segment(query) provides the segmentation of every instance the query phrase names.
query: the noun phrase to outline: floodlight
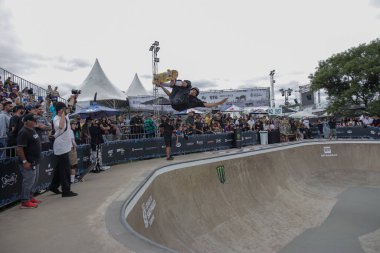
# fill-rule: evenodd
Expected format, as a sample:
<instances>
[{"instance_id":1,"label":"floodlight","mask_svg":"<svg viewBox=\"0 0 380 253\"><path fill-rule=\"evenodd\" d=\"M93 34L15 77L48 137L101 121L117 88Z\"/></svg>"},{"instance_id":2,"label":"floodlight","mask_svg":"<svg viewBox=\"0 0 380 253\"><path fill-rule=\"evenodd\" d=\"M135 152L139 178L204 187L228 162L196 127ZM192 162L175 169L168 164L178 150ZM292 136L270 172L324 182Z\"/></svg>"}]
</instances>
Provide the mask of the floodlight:
<instances>
[{"instance_id":1,"label":"floodlight","mask_svg":"<svg viewBox=\"0 0 380 253\"><path fill-rule=\"evenodd\" d=\"M153 44L151 47L150 45L149 51L153 51L154 47Z\"/></svg>"},{"instance_id":2,"label":"floodlight","mask_svg":"<svg viewBox=\"0 0 380 253\"><path fill-rule=\"evenodd\" d=\"M156 47L155 50L156 54L158 51L159 53L160 47Z\"/></svg>"}]
</instances>

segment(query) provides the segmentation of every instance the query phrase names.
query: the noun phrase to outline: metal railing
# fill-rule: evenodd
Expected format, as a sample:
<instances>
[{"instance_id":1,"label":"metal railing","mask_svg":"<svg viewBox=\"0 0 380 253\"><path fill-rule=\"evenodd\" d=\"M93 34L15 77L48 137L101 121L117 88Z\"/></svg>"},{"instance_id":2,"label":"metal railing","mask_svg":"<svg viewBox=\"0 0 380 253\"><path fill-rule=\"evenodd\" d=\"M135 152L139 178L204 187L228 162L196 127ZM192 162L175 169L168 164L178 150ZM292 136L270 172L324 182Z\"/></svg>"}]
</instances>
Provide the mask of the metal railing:
<instances>
[{"instance_id":1,"label":"metal railing","mask_svg":"<svg viewBox=\"0 0 380 253\"><path fill-rule=\"evenodd\" d=\"M48 93L46 89L41 87L26 80L2 68L0 68L0 76L2 77L2 81L4 84L6 80L10 77L10 79L13 83L17 83L19 85L19 89L21 92L24 88L33 89L33 94L35 97L35 101L37 101L39 97L42 97L44 101ZM63 97L58 97L58 101L62 102L67 103L66 99L62 98Z\"/></svg>"}]
</instances>

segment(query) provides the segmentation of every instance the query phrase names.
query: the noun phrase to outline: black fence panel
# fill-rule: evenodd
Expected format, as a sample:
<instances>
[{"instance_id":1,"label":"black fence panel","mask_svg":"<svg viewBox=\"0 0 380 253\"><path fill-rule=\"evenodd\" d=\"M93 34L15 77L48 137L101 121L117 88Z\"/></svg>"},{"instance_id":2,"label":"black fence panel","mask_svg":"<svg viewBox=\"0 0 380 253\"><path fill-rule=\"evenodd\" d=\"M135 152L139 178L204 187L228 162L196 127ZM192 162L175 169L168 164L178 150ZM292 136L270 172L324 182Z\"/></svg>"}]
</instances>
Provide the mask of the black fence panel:
<instances>
[{"instance_id":1,"label":"black fence panel","mask_svg":"<svg viewBox=\"0 0 380 253\"><path fill-rule=\"evenodd\" d=\"M337 130L337 138L353 138L372 139L380 139L380 128L376 127L338 127Z\"/></svg>"},{"instance_id":2,"label":"black fence panel","mask_svg":"<svg viewBox=\"0 0 380 253\"><path fill-rule=\"evenodd\" d=\"M78 145L77 148L78 165L77 166L77 175L81 175L87 173L88 168L91 166L91 146L87 144L83 145Z\"/></svg>"},{"instance_id":3,"label":"black fence panel","mask_svg":"<svg viewBox=\"0 0 380 253\"><path fill-rule=\"evenodd\" d=\"M280 132L279 130L275 130L273 131L269 131L268 134L268 144L280 143Z\"/></svg>"},{"instance_id":4,"label":"black fence panel","mask_svg":"<svg viewBox=\"0 0 380 253\"><path fill-rule=\"evenodd\" d=\"M13 158L7 159L0 160L0 182L1 186L0 191L0 207L16 201L20 198L21 189L22 177L20 170L18 167L18 158Z\"/></svg>"},{"instance_id":5,"label":"black fence panel","mask_svg":"<svg viewBox=\"0 0 380 253\"><path fill-rule=\"evenodd\" d=\"M55 160L53 151L45 151L47 152L42 152L42 157L41 162L39 167L37 183L36 188L36 192L38 192L46 189L49 187L54 175L54 171L56 167L56 162Z\"/></svg>"},{"instance_id":6,"label":"black fence panel","mask_svg":"<svg viewBox=\"0 0 380 253\"><path fill-rule=\"evenodd\" d=\"M246 132L242 132L242 146L246 146L259 144L258 143L258 137L257 132L253 131L244 131Z\"/></svg>"}]
</instances>

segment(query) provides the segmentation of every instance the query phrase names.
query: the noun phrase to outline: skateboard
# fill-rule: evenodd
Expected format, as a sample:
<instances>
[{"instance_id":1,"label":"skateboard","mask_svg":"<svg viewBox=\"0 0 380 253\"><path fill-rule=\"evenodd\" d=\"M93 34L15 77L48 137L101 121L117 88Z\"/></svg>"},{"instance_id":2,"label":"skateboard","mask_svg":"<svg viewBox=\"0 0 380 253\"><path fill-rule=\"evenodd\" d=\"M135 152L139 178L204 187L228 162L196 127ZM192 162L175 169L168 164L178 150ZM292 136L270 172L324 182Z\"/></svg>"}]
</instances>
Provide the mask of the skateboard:
<instances>
[{"instance_id":1,"label":"skateboard","mask_svg":"<svg viewBox=\"0 0 380 253\"><path fill-rule=\"evenodd\" d=\"M162 73L154 74L153 81L154 84L161 83L169 82L170 81L174 79L177 79L178 75L178 71L176 70L170 70L168 69L167 71Z\"/></svg>"}]
</instances>

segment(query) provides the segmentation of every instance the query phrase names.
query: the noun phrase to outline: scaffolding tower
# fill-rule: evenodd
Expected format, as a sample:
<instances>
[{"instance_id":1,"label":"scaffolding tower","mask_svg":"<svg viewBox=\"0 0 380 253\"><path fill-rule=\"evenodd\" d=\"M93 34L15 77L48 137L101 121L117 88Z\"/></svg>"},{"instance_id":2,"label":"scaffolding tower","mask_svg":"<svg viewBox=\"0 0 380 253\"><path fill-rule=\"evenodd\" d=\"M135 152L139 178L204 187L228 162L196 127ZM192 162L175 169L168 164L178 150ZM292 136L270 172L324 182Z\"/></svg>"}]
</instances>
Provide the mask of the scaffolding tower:
<instances>
[{"instance_id":1,"label":"scaffolding tower","mask_svg":"<svg viewBox=\"0 0 380 253\"><path fill-rule=\"evenodd\" d=\"M155 75L158 74L158 67L159 59L157 56L158 53L160 49L158 41L156 41L150 46L149 51L153 52L152 53L152 69L153 79ZM160 112L159 109L159 103L158 88L153 82L153 92L154 100L153 107L154 115L158 120Z\"/></svg>"}]
</instances>

